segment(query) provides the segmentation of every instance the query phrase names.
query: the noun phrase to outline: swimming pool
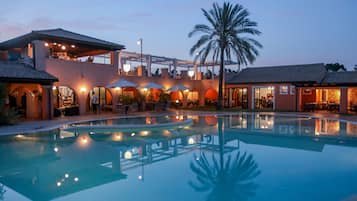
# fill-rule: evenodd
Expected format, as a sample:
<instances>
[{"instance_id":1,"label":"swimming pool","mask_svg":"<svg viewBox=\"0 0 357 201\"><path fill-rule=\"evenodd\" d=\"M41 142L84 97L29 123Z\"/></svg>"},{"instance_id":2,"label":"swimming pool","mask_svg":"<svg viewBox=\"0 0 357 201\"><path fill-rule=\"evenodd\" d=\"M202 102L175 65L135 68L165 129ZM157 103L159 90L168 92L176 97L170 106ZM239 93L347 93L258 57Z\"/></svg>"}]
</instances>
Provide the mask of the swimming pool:
<instances>
[{"instance_id":1,"label":"swimming pool","mask_svg":"<svg viewBox=\"0 0 357 201\"><path fill-rule=\"evenodd\" d=\"M150 117L151 121L163 123L193 119L193 125L159 129L144 128L134 132L119 129L111 132L93 132L89 131L73 132L63 129L43 133L24 135L22 134L0 137L0 200L136 200L151 200L155 201L178 200L331 200L340 200L357 199L357 124L330 119L317 119L313 118L242 113L237 115L209 116L190 116ZM72 125L95 125L98 121ZM138 121L134 123L146 124L146 118ZM106 125L101 121L99 125Z\"/></svg>"}]
</instances>

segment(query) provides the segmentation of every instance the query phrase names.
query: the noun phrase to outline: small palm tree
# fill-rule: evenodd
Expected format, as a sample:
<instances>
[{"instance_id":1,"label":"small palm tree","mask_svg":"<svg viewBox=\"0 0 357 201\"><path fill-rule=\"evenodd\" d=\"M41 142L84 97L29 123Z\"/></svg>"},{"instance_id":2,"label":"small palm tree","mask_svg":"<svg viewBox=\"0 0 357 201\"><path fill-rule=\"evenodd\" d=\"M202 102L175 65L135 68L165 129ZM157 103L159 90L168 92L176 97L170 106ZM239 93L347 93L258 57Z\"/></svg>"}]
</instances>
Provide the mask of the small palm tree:
<instances>
[{"instance_id":1,"label":"small palm tree","mask_svg":"<svg viewBox=\"0 0 357 201\"><path fill-rule=\"evenodd\" d=\"M262 45L254 39L248 37L248 35L261 35L260 31L256 29L257 23L249 19L249 12L239 4L234 5L226 1L221 8L218 3L214 3L212 9L208 11L202 9L204 15L207 19L210 25L201 24L195 25L193 30L189 34L189 38L198 33L202 34L198 41L193 46L190 51L191 56L196 52L195 61L199 58L201 63L205 62L208 55L212 55L214 63L219 59L220 64L219 75L219 88L217 110L222 109L223 87L224 65L225 57L230 61L233 54L236 57L238 66L245 65L253 63L258 55L259 55L258 48L262 48Z\"/></svg>"}]
</instances>

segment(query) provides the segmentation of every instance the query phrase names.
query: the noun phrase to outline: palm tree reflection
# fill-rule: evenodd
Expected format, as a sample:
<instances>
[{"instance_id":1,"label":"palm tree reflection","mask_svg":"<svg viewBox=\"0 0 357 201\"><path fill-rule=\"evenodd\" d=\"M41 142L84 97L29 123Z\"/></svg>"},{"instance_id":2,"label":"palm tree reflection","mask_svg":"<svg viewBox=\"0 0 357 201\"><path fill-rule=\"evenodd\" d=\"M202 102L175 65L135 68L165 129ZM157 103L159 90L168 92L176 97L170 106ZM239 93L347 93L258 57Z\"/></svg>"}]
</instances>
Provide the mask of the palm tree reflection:
<instances>
[{"instance_id":1,"label":"palm tree reflection","mask_svg":"<svg viewBox=\"0 0 357 201\"><path fill-rule=\"evenodd\" d=\"M222 201L235 200L240 200L238 201L246 200L250 197L255 195L255 191L257 187L253 180L256 177L260 174L257 163L253 160L253 155L239 152L234 156L228 154L227 160L223 166L219 165L216 155L212 154L212 161L208 160L205 153L202 153L198 159L195 155L195 160L190 163L190 168L196 175L197 182L190 181L189 184L195 190L199 192L209 192L207 200L211 201L218 200Z\"/></svg>"},{"instance_id":2,"label":"palm tree reflection","mask_svg":"<svg viewBox=\"0 0 357 201\"><path fill-rule=\"evenodd\" d=\"M194 154L194 159L190 164L191 170L195 173L197 181L190 181L189 184L196 192L209 192L207 199L209 201L230 201L237 200L241 201L246 200L255 195L255 191L257 187L253 180L261 173L252 155L245 152L242 154L240 151L236 152L231 152L227 157L224 163L224 133L222 127L223 123L221 118L218 122L218 133L220 149L219 150L219 159L217 159L217 155L212 154L212 159L209 160L204 152L198 157Z\"/></svg>"},{"instance_id":3,"label":"palm tree reflection","mask_svg":"<svg viewBox=\"0 0 357 201\"><path fill-rule=\"evenodd\" d=\"M4 187L4 185L0 184L0 200L4 200L4 195L6 191Z\"/></svg>"}]
</instances>

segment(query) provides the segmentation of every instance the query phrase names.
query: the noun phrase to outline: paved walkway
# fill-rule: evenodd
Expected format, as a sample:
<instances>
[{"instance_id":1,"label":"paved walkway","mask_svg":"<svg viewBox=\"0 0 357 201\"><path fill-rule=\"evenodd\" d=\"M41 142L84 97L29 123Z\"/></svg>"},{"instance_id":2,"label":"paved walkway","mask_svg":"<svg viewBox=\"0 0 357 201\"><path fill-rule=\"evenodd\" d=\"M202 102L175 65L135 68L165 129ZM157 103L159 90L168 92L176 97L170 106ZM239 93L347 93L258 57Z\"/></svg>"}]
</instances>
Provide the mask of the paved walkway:
<instances>
[{"instance_id":1,"label":"paved walkway","mask_svg":"<svg viewBox=\"0 0 357 201\"><path fill-rule=\"evenodd\" d=\"M75 116L62 117L56 118L52 120L34 121L27 121L21 122L15 125L7 126L0 126L0 135L6 135L28 133L32 133L50 130L62 127L63 125L68 124L101 119L116 118L135 117L139 116L156 115L168 115L178 113L185 115L185 114L192 115L199 115L232 114L236 114L239 112L225 112L205 111L173 110L174 111L160 112L143 112L133 113L126 115L118 114L114 114L110 113L97 115L91 114L87 115ZM337 119L347 121L352 121L357 122L357 115L348 115L325 113L306 113L284 112L261 112L264 114L287 115L287 116L298 115L308 116L320 118L326 118Z\"/></svg>"},{"instance_id":2,"label":"paved walkway","mask_svg":"<svg viewBox=\"0 0 357 201\"><path fill-rule=\"evenodd\" d=\"M50 130L62 127L63 125L68 124L76 123L86 121L91 121L100 119L121 118L129 117L144 116L156 114L166 114L164 113L155 113L142 112L138 113L132 113L127 115L107 113L108 114L97 114L99 115L92 114L76 116L69 116L56 118L52 120L46 120L28 121L20 122L14 125L6 126L0 126L0 136L3 135L21 134L26 133L32 133ZM170 112L165 113L170 115Z\"/></svg>"}]
</instances>

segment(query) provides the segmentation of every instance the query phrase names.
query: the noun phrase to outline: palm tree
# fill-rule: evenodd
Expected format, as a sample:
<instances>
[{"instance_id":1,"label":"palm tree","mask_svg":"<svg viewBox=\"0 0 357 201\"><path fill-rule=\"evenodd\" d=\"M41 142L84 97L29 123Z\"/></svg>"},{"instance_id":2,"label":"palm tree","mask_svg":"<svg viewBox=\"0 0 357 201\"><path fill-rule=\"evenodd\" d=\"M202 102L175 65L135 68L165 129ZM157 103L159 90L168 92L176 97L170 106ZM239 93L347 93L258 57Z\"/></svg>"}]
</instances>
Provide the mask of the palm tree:
<instances>
[{"instance_id":1,"label":"palm tree","mask_svg":"<svg viewBox=\"0 0 357 201\"><path fill-rule=\"evenodd\" d=\"M195 25L193 30L187 35L191 37L198 33L202 34L199 39L190 50L190 54L192 55L196 52L195 60L200 59L201 64L205 62L208 55L212 55L213 60L215 64L220 57L219 82L219 88L217 110L222 109L223 87L224 65L225 57L230 61L233 54L236 57L238 66L245 65L253 63L258 55L259 55L258 48L262 48L261 44L253 38L249 38L248 35L261 35L260 31L256 29L257 23L249 19L249 12L239 4L234 5L226 1L221 8L218 3L214 3L212 9L208 11L202 9L204 15L208 21L210 25L201 24Z\"/></svg>"},{"instance_id":2,"label":"palm tree","mask_svg":"<svg viewBox=\"0 0 357 201\"><path fill-rule=\"evenodd\" d=\"M335 72L342 71L347 71L347 70L343 64L336 63L332 63L330 64L326 64L325 66L327 71Z\"/></svg>"}]
</instances>

